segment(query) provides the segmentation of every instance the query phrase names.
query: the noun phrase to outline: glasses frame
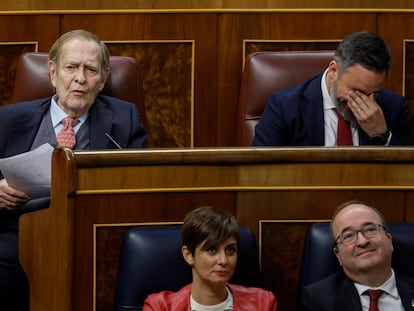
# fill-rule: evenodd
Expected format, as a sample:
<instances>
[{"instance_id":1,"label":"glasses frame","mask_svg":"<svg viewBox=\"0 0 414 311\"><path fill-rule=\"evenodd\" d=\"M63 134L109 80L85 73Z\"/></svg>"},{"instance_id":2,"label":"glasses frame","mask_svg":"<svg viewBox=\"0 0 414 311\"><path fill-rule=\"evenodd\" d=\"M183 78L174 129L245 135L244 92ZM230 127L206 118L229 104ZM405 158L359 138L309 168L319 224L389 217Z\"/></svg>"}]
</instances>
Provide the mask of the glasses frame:
<instances>
[{"instance_id":1,"label":"glasses frame","mask_svg":"<svg viewBox=\"0 0 414 311\"><path fill-rule=\"evenodd\" d=\"M345 245L349 245L356 242L358 238L358 233L360 233L365 237L363 238L369 239L373 237L379 233L381 227L386 232L388 232L388 230L386 226L382 224L374 223L367 223L361 228L357 230L349 230L355 232L355 240L345 243L342 238L344 231L343 231L336 237L334 242L334 246L341 243ZM375 225L377 228L378 229L377 234L371 237L367 237L364 232L364 228L368 225Z\"/></svg>"}]
</instances>

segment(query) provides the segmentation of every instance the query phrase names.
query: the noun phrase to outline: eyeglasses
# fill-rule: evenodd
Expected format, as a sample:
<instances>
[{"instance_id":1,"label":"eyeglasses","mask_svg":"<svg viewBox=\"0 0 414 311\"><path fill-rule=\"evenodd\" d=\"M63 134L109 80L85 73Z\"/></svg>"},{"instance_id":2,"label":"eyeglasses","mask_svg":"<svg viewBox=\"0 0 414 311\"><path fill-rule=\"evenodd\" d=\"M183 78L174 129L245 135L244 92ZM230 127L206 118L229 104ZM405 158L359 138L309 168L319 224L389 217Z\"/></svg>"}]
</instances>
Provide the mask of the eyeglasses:
<instances>
[{"instance_id":1,"label":"eyeglasses","mask_svg":"<svg viewBox=\"0 0 414 311\"><path fill-rule=\"evenodd\" d=\"M358 234L360 231L362 233L365 238L372 238L376 236L379 232L381 227L382 227L384 231L388 231L386 227L384 225L372 223L369 223L364 225L361 229L357 230L351 229L345 229L335 240L335 245L340 242L344 244L349 244L353 243L357 240Z\"/></svg>"}]
</instances>

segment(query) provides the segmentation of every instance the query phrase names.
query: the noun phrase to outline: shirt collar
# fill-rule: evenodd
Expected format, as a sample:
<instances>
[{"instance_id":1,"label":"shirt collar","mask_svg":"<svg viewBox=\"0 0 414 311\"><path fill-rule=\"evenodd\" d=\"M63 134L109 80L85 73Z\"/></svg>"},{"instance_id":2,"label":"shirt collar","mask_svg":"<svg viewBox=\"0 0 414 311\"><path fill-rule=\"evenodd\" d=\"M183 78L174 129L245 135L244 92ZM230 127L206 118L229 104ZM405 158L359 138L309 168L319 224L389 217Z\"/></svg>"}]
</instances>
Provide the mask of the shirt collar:
<instances>
[{"instance_id":1,"label":"shirt collar","mask_svg":"<svg viewBox=\"0 0 414 311\"><path fill-rule=\"evenodd\" d=\"M55 94L51 99L51 105L50 109L51 113L52 124L54 128L66 117L68 116L57 104L56 100L57 98L57 94ZM90 112L86 112L86 113L79 117L80 124L84 123L87 118Z\"/></svg>"},{"instance_id":2,"label":"shirt collar","mask_svg":"<svg viewBox=\"0 0 414 311\"><path fill-rule=\"evenodd\" d=\"M321 83L321 87L323 99L323 106L324 110L329 110L335 108L335 105L332 100L329 94L326 82L326 78L328 70L327 68L322 75Z\"/></svg>"},{"instance_id":3,"label":"shirt collar","mask_svg":"<svg viewBox=\"0 0 414 311\"><path fill-rule=\"evenodd\" d=\"M380 289L382 290L389 295L390 295L396 299L400 298L399 297L398 290L396 284L395 274L393 270L394 269L391 269L392 273L389 279L386 280L383 284L378 287L371 287L358 283L354 282L354 284L360 296L364 294L366 290L371 289Z\"/></svg>"}]
</instances>

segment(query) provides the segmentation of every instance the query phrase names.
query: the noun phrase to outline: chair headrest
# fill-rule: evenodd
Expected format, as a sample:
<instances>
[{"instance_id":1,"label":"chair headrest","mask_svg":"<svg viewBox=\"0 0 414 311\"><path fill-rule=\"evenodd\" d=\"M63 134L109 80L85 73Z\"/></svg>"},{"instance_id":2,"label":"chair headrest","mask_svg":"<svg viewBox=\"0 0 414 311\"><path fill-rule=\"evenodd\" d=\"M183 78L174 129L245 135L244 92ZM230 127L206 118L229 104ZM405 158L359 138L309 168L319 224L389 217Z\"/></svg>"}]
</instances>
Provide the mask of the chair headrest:
<instances>
[{"instance_id":1,"label":"chair headrest","mask_svg":"<svg viewBox=\"0 0 414 311\"><path fill-rule=\"evenodd\" d=\"M30 52L21 55L17 64L15 81L12 96L12 102L28 101L48 97L55 93L50 80L48 69L48 53ZM137 105L140 112L143 112L143 104L144 100L142 84L142 74L135 58L123 56L110 56L110 74L102 92L103 94L119 98L133 103Z\"/></svg>"},{"instance_id":2,"label":"chair headrest","mask_svg":"<svg viewBox=\"0 0 414 311\"><path fill-rule=\"evenodd\" d=\"M241 82L239 102L239 112L241 127L239 130L239 145L244 146L250 146L253 139L255 126L259 121L266 105L267 99L271 92L296 85L305 81L323 72L328 66L333 57L334 51L326 50L328 51L278 51L256 52L247 56Z\"/></svg>"}]
</instances>

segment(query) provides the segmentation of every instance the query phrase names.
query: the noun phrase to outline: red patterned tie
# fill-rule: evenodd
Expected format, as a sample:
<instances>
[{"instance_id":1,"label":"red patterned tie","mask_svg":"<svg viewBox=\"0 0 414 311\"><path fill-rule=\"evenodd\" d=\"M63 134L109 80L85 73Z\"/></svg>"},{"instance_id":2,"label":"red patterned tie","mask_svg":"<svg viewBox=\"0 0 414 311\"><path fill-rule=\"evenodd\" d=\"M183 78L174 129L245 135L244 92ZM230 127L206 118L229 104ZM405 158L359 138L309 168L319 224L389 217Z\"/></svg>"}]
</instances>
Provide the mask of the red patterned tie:
<instances>
[{"instance_id":1,"label":"red patterned tie","mask_svg":"<svg viewBox=\"0 0 414 311\"><path fill-rule=\"evenodd\" d=\"M66 117L61 121L63 125L63 129L58 133L56 137L58 145L63 147L67 147L73 149L76 144L75 134L73 128L79 121L80 120L70 117Z\"/></svg>"},{"instance_id":2,"label":"red patterned tie","mask_svg":"<svg viewBox=\"0 0 414 311\"><path fill-rule=\"evenodd\" d=\"M350 125L334 107L333 111L334 110L338 118L337 135L337 146L352 146L353 144L352 137L352 133Z\"/></svg>"},{"instance_id":3,"label":"red patterned tie","mask_svg":"<svg viewBox=\"0 0 414 311\"><path fill-rule=\"evenodd\" d=\"M378 301L383 292L382 290L369 290L365 291L367 292L370 298L370 300L369 311L379 311L378 305Z\"/></svg>"}]
</instances>

